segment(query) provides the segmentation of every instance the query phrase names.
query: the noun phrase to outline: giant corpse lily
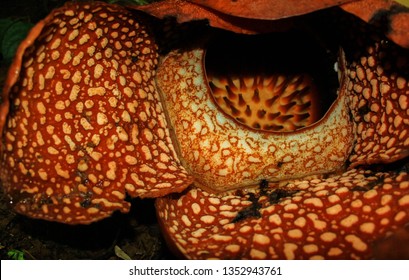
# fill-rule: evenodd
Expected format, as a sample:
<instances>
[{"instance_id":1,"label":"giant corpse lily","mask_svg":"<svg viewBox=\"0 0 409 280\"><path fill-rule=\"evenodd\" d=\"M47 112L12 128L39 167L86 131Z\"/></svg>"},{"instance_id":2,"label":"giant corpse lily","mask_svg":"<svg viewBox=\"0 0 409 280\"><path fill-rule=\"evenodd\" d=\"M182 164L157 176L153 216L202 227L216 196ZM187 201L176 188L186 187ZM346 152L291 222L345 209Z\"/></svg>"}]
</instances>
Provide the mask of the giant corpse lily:
<instances>
[{"instance_id":1,"label":"giant corpse lily","mask_svg":"<svg viewBox=\"0 0 409 280\"><path fill-rule=\"evenodd\" d=\"M2 185L16 211L30 217L71 224L88 224L109 216L116 210L128 213L130 205L128 197L155 198L158 220L169 245L181 257L193 259L327 259L388 258L388 250L395 239L403 240L408 233L409 211L409 177L406 171L408 150L409 106L409 10L405 5L392 1L295 1L230 1L192 1L170 0L143 6L119 6L100 2L70 3L56 10L35 26L18 50L3 91L0 113L1 146L0 171ZM392 257L408 257L406 249Z\"/></svg>"}]
</instances>

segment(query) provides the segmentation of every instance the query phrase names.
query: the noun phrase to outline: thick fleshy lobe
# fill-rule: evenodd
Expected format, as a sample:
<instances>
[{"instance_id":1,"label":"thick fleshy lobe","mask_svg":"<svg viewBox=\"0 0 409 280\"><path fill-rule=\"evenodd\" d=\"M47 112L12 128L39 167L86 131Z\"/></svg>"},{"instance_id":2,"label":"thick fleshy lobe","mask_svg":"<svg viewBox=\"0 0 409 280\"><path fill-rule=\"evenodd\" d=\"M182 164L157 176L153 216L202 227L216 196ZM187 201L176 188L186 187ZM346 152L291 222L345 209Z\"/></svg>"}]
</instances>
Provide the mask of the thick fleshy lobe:
<instances>
[{"instance_id":1,"label":"thick fleshy lobe","mask_svg":"<svg viewBox=\"0 0 409 280\"><path fill-rule=\"evenodd\" d=\"M5 88L5 96L11 105L2 136L1 161L1 178L4 188L17 212L33 217L68 223L88 223L111 215L114 210L129 211L130 203L125 200L126 194L135 197L156 197L186 188L193 181L177 159L170 137L167 124L153 79L158 61L157 46L143 19L121 7L94 2L87 4L70 3L55 11L34 29L37 36L29 36L29 47L21 49L17 56L22 57L21 70L13 67L9 74L16 83ZM3 114L9 105L7 101L1 105Z\"/></svg>"},{"instance_id":2,"label":"thick fleshy lobe","mask_svg":"<svg viewBox=\"0 0 409 280\"><path fill-rule=\"evenodd\" d=\"M393 43L368 32L354 43L360 46L354 57L349 59L347 74L351 106L357 137L353 152L349 159L353 166L393 162L409 156L409 50L401 47Z\"/></svg>"},{"instance_id":3,"label":"thick fleshy lobe","mask_svg":"<svg viewBox=\"0 0 409 280\"><path fill-rule=\"evenodd\" d=\"M163 93L167 113L170 119L170 123L174 128L175 136L183 163L195 179L195 183L208 190L219 191L259 185L260 180L279 181L316 174L329 173L341 170L352 148L353 140L352 124L349 117L345 94L346 90L343 82L339 91L338 98L322 120L306 128L289 133L276 133L268 131L258 131L239 124L229 116L225 115L216 105L206 79L204 64L204 50L196 49L187 52L176 51L165 57L158 70L157 79L158 89Z\"/></svg>"},{"instance_id":4,"label":"thick fleshy lobe","mask_svg":"<svg viewBox=\"0 0 409 280\"><path fill-rule=\"evenodd\" d=\"M190 190L182 195L165 197L157 200L156 205L161 224L169 243L176 252L189 259L354 259L383 258L383 255L375 255L374 241L382 240L398 228L403 228L409 221L409 178L406 172L387 173L352 169L341 175L325 179L298 180L279 185L271 184L268 188L262 189L232 192L222 195L212 194L196 188Z\"/></svg>"}]
</instances>

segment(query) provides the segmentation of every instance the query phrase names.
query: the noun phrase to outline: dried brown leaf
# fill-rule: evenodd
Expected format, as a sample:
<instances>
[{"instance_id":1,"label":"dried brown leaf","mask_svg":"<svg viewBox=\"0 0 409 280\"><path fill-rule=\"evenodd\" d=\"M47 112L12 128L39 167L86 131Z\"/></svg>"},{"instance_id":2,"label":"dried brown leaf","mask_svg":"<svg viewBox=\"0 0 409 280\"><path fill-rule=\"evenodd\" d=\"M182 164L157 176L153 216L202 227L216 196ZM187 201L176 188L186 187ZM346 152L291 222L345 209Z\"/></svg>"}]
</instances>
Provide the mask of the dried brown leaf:
<instances>
[{"instance_id":1,"label":"dried brown leaf","mask_svg":"<svg viewBox=\"0 0 409 280\"><path fill-rule=\"evenodd\" d=\"M405 48L409 48L409 8L394 1L388 0L365 0L363 1L358 1L341 5L340 7L346 11L379 28L388 37L397 44Z\"/></svg>"}]
</instances>

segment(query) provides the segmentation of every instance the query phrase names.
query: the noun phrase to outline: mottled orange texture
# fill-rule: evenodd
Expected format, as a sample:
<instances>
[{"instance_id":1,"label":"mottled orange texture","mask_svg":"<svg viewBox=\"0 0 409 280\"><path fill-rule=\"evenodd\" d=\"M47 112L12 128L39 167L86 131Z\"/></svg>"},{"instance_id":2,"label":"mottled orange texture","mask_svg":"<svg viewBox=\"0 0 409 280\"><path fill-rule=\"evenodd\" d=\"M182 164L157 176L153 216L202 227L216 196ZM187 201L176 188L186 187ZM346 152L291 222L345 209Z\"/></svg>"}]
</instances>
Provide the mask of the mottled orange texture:
<instances>
[{"instance_id":1,"label":"mottled orange texture","mask_svg":"<svg viewBox=\"0 0 409 280\"><path fill-rule=\"evenodd\" d=\"M269 188L226 193L222 195L211 194L196 188L190 190L184 194L159 198L156 203L161 225L168 240L175 252L189 259L366 259L374 257L374 242L385 238L393 231L404 226L409 220L409 178L406 172L388 173L367 171L354 169L337 176L326 179L297 180L288 182L284 185L270 184Z\"/></svg>"},{"instance_id":2,"label":"mottled orange texture","mask_svg":"<svg viewBox=\"0 0 409 280\"><path fill-rule=\"evenodd\" d=\"M184 125L187 130L200 128L199 132L181 136L185 143L191 140L190 149L196 149L196 138L202 137L201 131L208 132L209 148L198 152L206 155L207 169L199 169L201 157L184 156L185 160L195 162L190 169L198 174L195 186L182 194L159 198L156 203L160 223L171 247L183 257L191 259L356 259L387 258L407 258L408 254L396 248L399 241L405 242L405 234L409 220L409 180L407 172L408 140L408 92L409 85L408 50L387 39L379 30L345 13L339 18L334 17L336 23L328 28L330 34L346 54L339 59L340 88L338 98L345 94L350 120L351 136L354 142L352 151L345 162L348 170L337 174L327 174L323 177L283 178L277 183L270 177L265 176L269 185L259 177L260 187L253 189L245 188L215 193L217 177L226 176L227 172L210 176L213 183L208 185L203 184L205 171L213 170L220 171L222 164L230 163L235 168L245 163L249 153L241 153L235 144L235 135L244 125L233 125L234 112L224 119L219 114L212 121L200 123L201 118L206 119L207 109L203 105L195 107L200 114L194 112L191 125ZM170 53L158 70L158 76L162 76L163 69L178 69L163 72L167 74L158 83L160 88L170 88L179 93L176 97L169 95L169 103L178 98L185 100L177 104L186 105L190 99L193 105L204 96L219 95L227 86L233 88L232 82L219 86L211 86L211 75L205 75L207 66L203 61L208 49L204 48ZM278 172L288 164L291 168L282 173L289 175L293 170L298 174L318 168L317 160L307 165L294 161L306 156L306 149L298 149L298 156L290 156L291 148L292 135L306 136L318 154L323 154L322 148L332 146L313 137L311 131L325 122L325 117L312 126L286 134L282 133L284 140L272 149L270 154L264 151L260 165L277 160L277 151L281 145L287 152L279 163L273 165ZM253 162L242 172L236 172L220 185L224 188L238 178L241 183L245 182L242 176L246 171L256 178L262 168L254 168L259 162ZM237 139L249 139L249 135L264 132L253 128L241 133ZM322 137L332 137L334 143L342 133L331 134L321 129ZM187 120L182 113L176 120L170 109L171 120L177 123ZM269 145L274 146L274 132L258 138L266 139L270 136ZM236 97L227 88L224 100ZM217 154L221 142L227 152ZM385 253L385 246L388 251L401 252L395 255ZM332 142L334 151L339 152L341 148ZM228 160L233 153L240 161ZM209 108L219 101L210 99ZM233 142L209 140L214 139L229 139ZM253 100L247 99L246 104L252 106ZM327 117L335 112L329 110ZM229 104L222 111L231 108ZM258 142L257 149L263 146ZM224 133L229 137L221 138Z\"/></svg>"},{"instance_id":3,"label":"mottled orange texture","mask_svg":"<svg viewBox=\"0 0 409 280\"><path fill-rule=\"evenodd\" d=\"M346 100L346 85L343 81L338 93L338 98L332 105L325 116L309 126L288 132L259 130L247 127L221 110L215 103L209 86L204 63L205 50L198 48L193 50L172 52L164 58L158 70L157 78L158 88L163 95L170 123L173 127L183 163L195 179L195 184L203 188L217 192L245 187L257 186L261 180L276 181L292 179L315 174L324 174L342 170L354 143L352 125ZM254 100L249 100L248 105L253 107Z\"/></svg>"},{"instance_id":4,"label":"mottled orange texture","mask_svg":"<svg viewBox=\"0 0 409 280\"><path fill-rule=\"evenodd\" d=\"M389 41L381 40L371 41L360 48L355 59L349 64L347 72L348 82L352 112L356 126L356 143L350 158L352 166L392 162L407 157L409 152L409 51L398 46Z\"/></svg>"},{"instance_id":5,"label":"mottled orange texture","mask_svg":"<svg viewBox=\"0 0 409 280\"><path fill-rule=\"evenodd\" d=\"M20 49L16 59L22 62L13 66L10 71L10 79L16 83L7 85L4 94L6 99L11 104L2 136L0 176L6 193L10 196L15 210L28 216L67 223L87 223L104 218L116 210L129 212L130 203L125 200L126 194L135 197L157 197L186 188L193 181L177 159L169 134L167 123L153 80L158 59L157 47L153 37L145 25L145 20L121 7L95 2L87 4L70 3L52 13L34 28L35 36L29 36L29 46ZM5 102L1 106L3 118L9 103Z\"/></svg>"},{"instance_id":6,"label":"mottled orange texture","mask_svg":"<svg viewBox=\"0 0 409 280\"><path fill-rule=\"evenodd\" d=\"M124 7L96 2L85 4L71 3L54 11L34 28L19 48L4 88L0 110L1 149L0 162L0 180L16 211L27 216L70 224L87 224L109 216L115 211L127 212L131 206L126 197L155 197L158 219L169 245L181 256L192 259L355 259L382 258L386 239L396 244L409 221L409 179L407 169L409 118L409 61L407 23L407 8L390 1L373 0L363 1L301 1L256 1L200 1L169 0L138 8L158 17L176 16L179 22L207 19L211 26L246 34L286 31L297 39L287 46L298 45L297 52L269 47L285 43L274 32L274 45L268 45L267 51L276 53L276 60L254 59L254 53L267 49L260 47L235 53L234 61L220 59L243 42L232 44L214 60L226 65L246 69L240 72L228 67L221 73L210 69L211 44L216 33L226 35L205 26L206 32L189 38L181 48L171 42L159 53L150 25L152 18ZM318 38L317 43L332 59L330 67L319 73L282 71L278 58L283 57L286 66L306 65L299 57L313 57L314 71L322 59L312 56L316 47L307 47L307 37ZM338 77L334 100L323 114L318 113L330 91L321 90L318 77L329 71ZM259 74L236 58L245 56L260 65L264 62L280 71ZM165 41L181 30L155 20L155 27L164 24ZM296 16L335 5L364 20L336 8L302 17Z\"/></svg>"}]
</instances>

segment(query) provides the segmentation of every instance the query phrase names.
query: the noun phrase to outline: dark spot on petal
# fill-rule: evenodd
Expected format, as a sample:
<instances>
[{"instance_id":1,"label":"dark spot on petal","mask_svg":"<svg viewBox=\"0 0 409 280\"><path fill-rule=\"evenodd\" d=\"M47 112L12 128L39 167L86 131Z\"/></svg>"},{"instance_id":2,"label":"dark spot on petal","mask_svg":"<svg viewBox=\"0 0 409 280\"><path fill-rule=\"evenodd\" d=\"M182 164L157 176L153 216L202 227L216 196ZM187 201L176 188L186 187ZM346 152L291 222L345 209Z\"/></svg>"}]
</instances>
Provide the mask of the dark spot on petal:
<instances>
[{"instance_id":1,"label":"dark spot on petal","mask_svg":"<svg viewBox=\"0 0 409 280\"><path fill-rule=\"evenodd\" d=\"M91 204L91 200L88 198L80 202L81 207L86 208L90 207Z\"/></svg>"},{"instance_id":2,"label":"dark spot on petal","mask_svg":"<svg viewBox=\"0 0 409 280\"><path fill-rule=\"evenodd\" d=\"M274 191L269 194L269 200L270 204L276 204L283 198L290 197L294 195L294 194L298 192L297 190L291 190L279 189L275 189Z\"/></svg>"},{"instance_id":3,"label":"dark spot on petal","mask_svg":"<svg viewBox=\"0 0 409 280\"><path fill-rule=\"evenodd\" d=\"M373 189L377 186L382 186L384 183L385 175L381 175L376 177L376 180L372 181L370 181L367 185L363 186L356 186L350 189L352 191L361 191L365 192ZM370 177L368 176L364 176L368 178Z\"/></svg>"},{"instance_id":4,"label":"dark spot on petal","mask_svg":"<svg viewBox=\"0 0 409 280\"><path fill-rule=\"evenodd\" d=\"M358 109L358 114L363 117L364 116L368 113L371 112L371 111L368 105L366 104L364 105L359 108Z\"/></svg>"},{"instance_id":5,"label":"dark spot on petal","mask_svg":"<svg viewBox=\"0 0 409 280\"><path fill-rule=\"evenodd\" d=\"M351 188L351 191L356 191L365 192L369 190L367 187L358 186L354 186L356 187Z\"/></svg>"},{"instance_id":6,"label":"dark spot on petal","mask_svg":"<svg viewBox=\"0 0 409 280\"><path fill-rule=\"evenodd\" d=\"M53 202L51 198L49 197L41 197L39 201L39 205L48 205L53 204Z\"/></svg>"},{"instance_id":7,"label":"dark spot on petal","mask_svg":"<svg viewBox=\"0 0 409 280\"><path fill-rule=\"evenodd\" d=\"M250 194L249 200L253 203L251 205L239 211L236 216L232 221L232 223L240 222L241 221L248 218L260 218L261 216L260 211L259 211L261 207L260 203L258 201L258 196L257 198L254 194Z\"/></svg>"},{"instance_id":8,"label":"dark spot on petal","mask_svg":"<svg viewBox=\"0 0 409 280\"><path fill-rule=\"evenodd\" d=\"M245 208L239 211L236 216L232 221L234 223L239 222L247 218L260 218L261 216L260 210L264 207L260 202L260 198L264 198L267 197L268 199L267 203L271 205L276 204L283 198L292 196L299 191L297 190L275 189L271 189L267 180L261 180L259 185L260 189L260 193L256 194L250 193L248 199L252 204ZM243 193L239 190L234 194L243 196Z\"/></svg>"},{"instance_id":9,"label":"dark spot on petal","mask_svg":"<svg viewBox=\"0 0 409 280\"><path fill-rule=\"evenodd\" d=\"M373 25L376 26L379 31L385 34L389 34L393 32L391 25L394 16L401 13L407 13L409 12L409 8L406 7L402 5L396 5L396 4L391 6L389 10L382 9L377 11L368 22Z\"/></svg>"}]
</instances>

